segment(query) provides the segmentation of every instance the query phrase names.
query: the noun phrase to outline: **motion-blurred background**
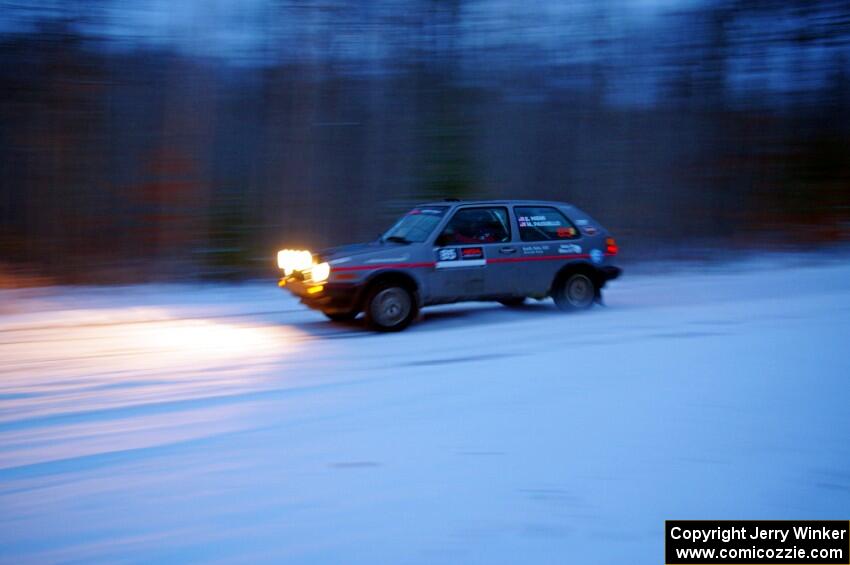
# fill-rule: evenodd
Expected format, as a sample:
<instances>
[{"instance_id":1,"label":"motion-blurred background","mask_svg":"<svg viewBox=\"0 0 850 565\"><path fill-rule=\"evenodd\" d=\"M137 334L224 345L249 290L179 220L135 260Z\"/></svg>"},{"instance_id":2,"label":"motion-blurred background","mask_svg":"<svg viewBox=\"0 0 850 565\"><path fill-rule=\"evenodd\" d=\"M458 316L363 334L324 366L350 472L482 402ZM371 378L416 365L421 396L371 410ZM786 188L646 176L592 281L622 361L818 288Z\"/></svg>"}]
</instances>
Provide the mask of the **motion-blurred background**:
<instances>
[{"instance_id":1,"label":"motion-blurred background","mask_svg":"<svg viewBox=\"0 0 850 565\"><path fill-rule=\"evenodd\" d=\"M574 0L523 2L504 0L0 0L0 278L5 285L27 282L117 282L188 277L239 278L272 272L274 251L282 245L317 247L372 238L413 202L444 197L539 197L575 202L616 232L625 258L721 256L729 252L831 246L850 239L850 7L846 1Z\"/></svg>"}]
</instances>

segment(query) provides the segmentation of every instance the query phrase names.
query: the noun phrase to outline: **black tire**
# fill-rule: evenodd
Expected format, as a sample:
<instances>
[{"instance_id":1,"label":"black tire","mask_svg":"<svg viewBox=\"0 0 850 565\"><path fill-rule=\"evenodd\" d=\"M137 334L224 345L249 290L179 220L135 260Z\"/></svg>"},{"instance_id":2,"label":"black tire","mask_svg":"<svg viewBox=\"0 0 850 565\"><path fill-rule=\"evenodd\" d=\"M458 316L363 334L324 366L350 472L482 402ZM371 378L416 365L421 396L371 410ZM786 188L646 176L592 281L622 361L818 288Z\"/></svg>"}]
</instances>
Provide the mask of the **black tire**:
<instances>
[{"instance_id":1,"label":"black tire","mask_svg":"<svg viewBox=\"0 0 850 565\"><path fill-rule=\"evenodd\" d=\"M526 299L525 297L512 297L498 300L499 303L507 307L513 308L522 306L525 303Z\"/></svg>"},{"instance_id":2,"label":"black tire","mask_svg":"<svg viewBox=\"0 0 850 565\"><path fill-rule=\"evenodd\" d=\"M365 301L364 308L366 325L372 330L384 332L394 332L403 330L411 323L416 314L416 305L414 295L406 287L391 283L378 285L369 292Z\"/></svg>"},{"instance_id":3,"label":"black tire","mask_svg":"<svg viewBox=\"0 0 850 565\"><path fill-rule=\"evenodd\" d=\"M581 272L568 274L560 279L553 288L552 295L556 305L560 310L569 311L585 310L590 308L594 303L598 294L596 285L590 276Z\"/></svg>"},{"instance_id":4,"label":"black tire","mask_svg":"<svg viewBox=\"0 0 850 565\"><path fill-rule=\"evenodd\" d=\"M358 313L357 311L351 312L336 312L332 313L323 311L323 314L330 320L336 322L346 322L351 321L355 319Z\"/></svg>"}]
</instances>

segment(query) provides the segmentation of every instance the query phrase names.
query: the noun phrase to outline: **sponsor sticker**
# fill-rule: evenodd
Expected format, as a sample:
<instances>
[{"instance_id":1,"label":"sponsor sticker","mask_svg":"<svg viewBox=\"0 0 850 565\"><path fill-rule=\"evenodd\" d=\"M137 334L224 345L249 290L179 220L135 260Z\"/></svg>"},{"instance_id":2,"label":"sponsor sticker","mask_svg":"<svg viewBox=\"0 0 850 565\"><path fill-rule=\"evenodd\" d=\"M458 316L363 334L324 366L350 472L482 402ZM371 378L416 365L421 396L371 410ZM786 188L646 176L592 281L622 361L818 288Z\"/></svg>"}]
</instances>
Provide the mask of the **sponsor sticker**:
<instances>
[{"instance_id":1,"label":"sponsor sticker","mask_svg":"<svg viewBox=\"0 0 850 565\"><path fill-rule=\"evenodd\" d=\"M415 208L407 213L408 216L412 215L427 214L442 216L445 210L445 207L434 207L432 208Z\"/></svg>"},{"instance_id":2,"label":"sponsor sticker","mask_svg":"<svg viewBox=\"0 0 850 565\"><path fill-rule=\"evenodd\" d=\"M581 254L582 250L581 246L574 244L563 244L558 246L558 252L562 254Z\"/></svg>"},{"instance_id":3,"label":"sponsor sticker","mask_svg":"<svg viewBox=\"0 0 850 565\"><path fill-rule=\"evenodd\" d=\"M477 247L471 248L463 248L461 251L462 257L464 260L475 259L479 259L483 257L483 248Z\"/></svg>"},{"instance_id":4,"label":"sponsor sticker","mask_svg":"<svg viewBox=\"0 0 850 565\"><path fill-rule=\"evenodd\" d=\"M603 259L603 253L601 250L597 249L593 249L589 253L591 261L595 263L601 263Z\"/></svg>"},{"instance_id":5,"label":"sponsor sticker","mask_svg":"<svg viewBox=\"0 0 850 565\"><path fill-rule=\"evenodd\" d=\"M437 269L450 268L486 267L487 263L486 259L474 259L462 261L438 261L435 265Z\"/></svg>"},{"instance_id":6,"label":"sponsor sticker","mask_svg":"<svg viewBox=\"0 0 850 565\"><path fill-rule=\"evenodd\" d=\"M588 220L584 219L579 219L575 220L576 225L581 226L585 226L589 224Z\"/></svg>"},{"instance_id":7,"label":"sponsor sticker","mask_svg":"<svg viewBox=\"0 0 850 565\"><path fill-rule=\"evenodd\" d=\"M549 249L549 245L530 245L528 246L523 246L522 249L523 254L528 255L541 255L546 253Z\"/></svg>"}]
</instances>

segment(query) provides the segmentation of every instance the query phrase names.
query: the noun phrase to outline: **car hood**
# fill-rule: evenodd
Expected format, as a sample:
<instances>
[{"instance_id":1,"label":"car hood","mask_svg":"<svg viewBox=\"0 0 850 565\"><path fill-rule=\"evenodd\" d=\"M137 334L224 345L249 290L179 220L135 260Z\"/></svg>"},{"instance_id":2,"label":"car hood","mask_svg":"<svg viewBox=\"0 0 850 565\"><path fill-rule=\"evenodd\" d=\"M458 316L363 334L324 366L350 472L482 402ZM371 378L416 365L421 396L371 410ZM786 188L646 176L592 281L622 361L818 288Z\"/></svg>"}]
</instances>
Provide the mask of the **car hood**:
<instances>
[{"instance_id":1,"label":"car hood","mask_svg":"<svg viewBox=\"0 0 850 565\"><path fill-rule=\"evenodd\" d=\"M361 260L367 258L379 258L385 255L398 255L400 252L405 254L409 253L409 245L396 244L387 242L387 243L376 241L377 242L362 243L339 246L325 249L319 252L319 256L322 261L327 261L332 263L346 259L351 260Z\"/></svg>"}]
</instances>

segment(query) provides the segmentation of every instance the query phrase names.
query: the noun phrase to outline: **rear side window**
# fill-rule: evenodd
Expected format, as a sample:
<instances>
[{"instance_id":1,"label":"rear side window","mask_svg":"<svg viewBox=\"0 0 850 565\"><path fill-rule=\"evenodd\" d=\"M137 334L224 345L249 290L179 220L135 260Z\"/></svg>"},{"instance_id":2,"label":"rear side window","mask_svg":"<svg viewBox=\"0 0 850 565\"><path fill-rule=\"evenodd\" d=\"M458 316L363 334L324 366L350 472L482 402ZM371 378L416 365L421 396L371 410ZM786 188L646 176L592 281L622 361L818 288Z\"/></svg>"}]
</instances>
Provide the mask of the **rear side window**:
<instances>
[{"instance_id":1,"label":"rear side window","mask_svg":"<svg viewBox=\"0 0 850 565\"><path fill-rule=\"evenodd\" d=\"M515 212L517 219L521 241L569 240L579 238L579 233L576 227L558 210L552 207L516 207Z\"/></svg>"}]
</instances>

